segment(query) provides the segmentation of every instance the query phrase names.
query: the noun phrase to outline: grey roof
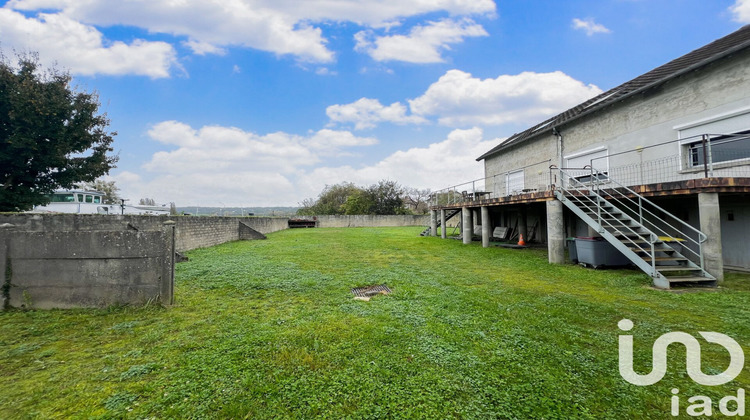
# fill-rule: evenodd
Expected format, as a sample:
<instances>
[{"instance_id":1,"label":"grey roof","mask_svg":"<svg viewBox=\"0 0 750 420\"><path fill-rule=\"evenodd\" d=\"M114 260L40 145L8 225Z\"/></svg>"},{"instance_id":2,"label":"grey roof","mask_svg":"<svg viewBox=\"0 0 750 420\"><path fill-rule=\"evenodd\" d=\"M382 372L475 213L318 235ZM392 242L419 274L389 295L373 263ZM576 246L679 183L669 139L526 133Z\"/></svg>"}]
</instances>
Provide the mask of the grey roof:
<instances>
[{"instance_id":1,"label":"grey roof","mask_svg":"<svg viewBox=\"0 0 750 420\"><path fill-rule=\"evenodd\" d=\"M522 132L513 135L475 160L480 161L507 148L545 133L550 133L554 129L585 115L590 114L616 102L659 85L667 81L720 59L750 46L750 24L728 35L665 64L582 103L540 123Z\"/></svg>"}]
</instances>

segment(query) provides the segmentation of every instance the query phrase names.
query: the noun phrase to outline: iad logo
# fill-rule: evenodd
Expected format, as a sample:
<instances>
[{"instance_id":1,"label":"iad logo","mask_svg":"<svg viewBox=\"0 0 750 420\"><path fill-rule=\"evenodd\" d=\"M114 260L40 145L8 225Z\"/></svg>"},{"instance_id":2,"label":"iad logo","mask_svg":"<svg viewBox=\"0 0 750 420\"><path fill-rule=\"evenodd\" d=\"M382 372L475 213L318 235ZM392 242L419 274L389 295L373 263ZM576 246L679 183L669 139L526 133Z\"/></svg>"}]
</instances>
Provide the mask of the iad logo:
<instances>
[{"instance_id":1,"label":"iad logo","mask_svg":"<svg viewBox=\"0 0 750 420\"><path fill-rule=\"evenodd\" d=\"M667 367L667 347L673 343L680 343L686 348L686 370L691 379L699 384L709 386L721 385L733 380L738 376L744 367L744 354L740 345L732 338L724 334L713 332L698 332L707 342L721 345L730 353L730 365L721 373L713 375L704 374L701 369L701 346L699 341L692 335L682 332L670 332L659 337L653 344L652 357L652 369L650 373L643 375L636 373L633 369L633 335L619 335L619 371L622 378L634 385L645 386L657 383L664 377ZM722 398L719 404L719 411L725 415L744 415L744 389L739 389L736 397L732 396ZM691 416L705 415L712 416L712 402L710 398L705 396L695 396L688 399L689 403L695 403L687 407L686 413ZM679 415L679 390L673 389L671 413L675 416ZM629 331L633 329L633 322L627 319L622 319L617 326L623 331ZM737 410L730 410L728 406L730 402L734 402Z\"/></svg>"}]
</instances>

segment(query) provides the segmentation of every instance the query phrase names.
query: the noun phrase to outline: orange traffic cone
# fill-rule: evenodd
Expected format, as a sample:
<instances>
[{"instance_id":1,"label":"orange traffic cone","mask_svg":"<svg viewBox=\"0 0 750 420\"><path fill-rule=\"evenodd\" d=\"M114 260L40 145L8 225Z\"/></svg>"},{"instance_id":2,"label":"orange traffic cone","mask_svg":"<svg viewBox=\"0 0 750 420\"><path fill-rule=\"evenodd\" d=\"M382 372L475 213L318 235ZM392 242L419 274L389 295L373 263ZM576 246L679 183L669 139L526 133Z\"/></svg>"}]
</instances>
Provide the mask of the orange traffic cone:
<instances>
[{"instance_id":1,"label":"orange traffic cone","mask_svg":"<svg viewBox=\"0 0 750 420\"><path fill-rule=\"evenodd\" d=\"M517 245L522 246L526 246L526 242L525 242L522 234L519 235L519 240L517 244Z\"/></svg>"}]
</instances>

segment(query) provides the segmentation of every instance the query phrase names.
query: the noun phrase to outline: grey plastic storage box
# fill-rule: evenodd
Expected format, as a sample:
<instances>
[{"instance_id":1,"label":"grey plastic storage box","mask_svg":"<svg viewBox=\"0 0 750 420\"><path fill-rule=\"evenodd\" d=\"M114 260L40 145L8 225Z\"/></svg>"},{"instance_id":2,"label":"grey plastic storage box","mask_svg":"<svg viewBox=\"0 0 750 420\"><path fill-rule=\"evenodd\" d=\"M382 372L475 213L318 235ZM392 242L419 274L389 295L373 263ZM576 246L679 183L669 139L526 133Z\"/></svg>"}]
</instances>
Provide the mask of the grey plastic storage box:
<instances>
[{"instance_id":1,"label":"grey plastic storage box","mask_svg":"<svg viewBox=\"0 0 750 420\"><path fill-rule=\"evenodd\" d=\"M574 237L570 237L565 239L568 247L569 258L571 262L576 263L578 263L578 259L575 240L577 239Z\"/></svg>"},{"instance_id":2,"label":"grey plastic storage box","mask_svg":"<svg viewBox=\"0 0 750 420\"><path fill-rule=\"evenodd\" d=\"M602 238L582 237L577 237L575 241L576 251L579 263L590 265L594 267L607 266L624 266L630 264L630 260L626 257L612 245Z\"/></svg>"}]
</instances>

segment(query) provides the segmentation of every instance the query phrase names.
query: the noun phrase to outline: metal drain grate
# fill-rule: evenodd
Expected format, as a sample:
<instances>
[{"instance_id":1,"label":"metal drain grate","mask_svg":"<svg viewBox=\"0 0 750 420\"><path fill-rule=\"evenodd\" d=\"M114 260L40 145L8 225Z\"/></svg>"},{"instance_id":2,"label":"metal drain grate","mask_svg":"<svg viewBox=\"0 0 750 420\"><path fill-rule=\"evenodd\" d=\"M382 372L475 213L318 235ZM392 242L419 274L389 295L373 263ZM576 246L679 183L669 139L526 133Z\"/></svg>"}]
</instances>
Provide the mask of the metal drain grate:
<instances>
[{"instance_id":1,"label":"metal drain grate","mask_svg":"<svg viewBox=\"0 0 750 420\"><path fill-rule=\"evenodd\" d=\"M368 298L375 295L382 294L391 294L391 289L387 285L384 284L380 285L374 285L356 288L351 289L351 292L357 297Z\"/></svg>"}]
</instances>

